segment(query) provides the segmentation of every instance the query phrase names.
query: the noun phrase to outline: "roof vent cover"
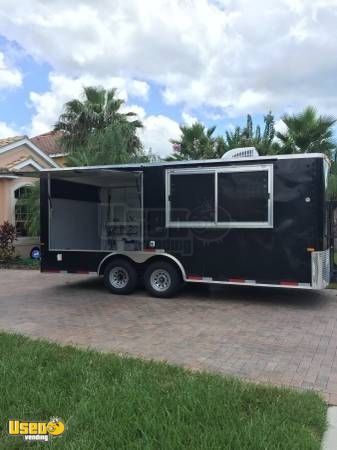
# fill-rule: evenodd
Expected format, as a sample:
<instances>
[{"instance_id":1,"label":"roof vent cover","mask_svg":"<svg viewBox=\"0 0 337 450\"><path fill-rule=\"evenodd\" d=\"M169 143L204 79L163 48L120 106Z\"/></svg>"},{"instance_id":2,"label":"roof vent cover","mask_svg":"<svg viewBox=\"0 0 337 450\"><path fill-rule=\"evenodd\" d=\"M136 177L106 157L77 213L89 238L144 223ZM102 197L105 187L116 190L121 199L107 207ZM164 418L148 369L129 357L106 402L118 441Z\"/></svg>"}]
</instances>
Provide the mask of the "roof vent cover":
<instances>
[{"instance_id":1,"label":"roof vent cover","mask_svg":"<svg viewBox=\"0 0 337 450\"><path fill-rule=\"evenodd\" d=\"M227 151L222 157L222 159L243 158L250 158L259 157L259 154L255 148L256 147L240 147L242 148L237 148Z\"/></svg>"}]
</instances>

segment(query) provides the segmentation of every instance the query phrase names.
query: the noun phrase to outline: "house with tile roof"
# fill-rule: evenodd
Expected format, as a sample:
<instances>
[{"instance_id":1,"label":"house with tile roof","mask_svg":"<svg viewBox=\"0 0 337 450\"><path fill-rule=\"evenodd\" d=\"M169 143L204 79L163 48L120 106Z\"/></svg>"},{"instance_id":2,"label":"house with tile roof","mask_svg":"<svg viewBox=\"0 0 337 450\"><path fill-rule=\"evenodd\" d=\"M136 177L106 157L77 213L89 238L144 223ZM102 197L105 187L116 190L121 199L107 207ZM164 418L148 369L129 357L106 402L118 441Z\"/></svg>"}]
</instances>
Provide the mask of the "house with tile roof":
<instances>
[{"instance_id":1,"label":"house with tile roof","mask_svg":"<svg viewBox=\"0 0 337 450\"><path fill-rule=\"evenodd\" d=\"M61 149L60 142L63 133L60 131L52 131L36 136L30 139L32 143L38 147L47 155L60 166L64 166L65 162L66 153Z\"/></svg>"},{"instance_id":2,"label":"house with tile roof","mask_svg":"<svg viewBox=\"0 0 337 450\"><path fill-rule=\"evenodd\" d=\"M7 221L15 225L17 232L17 239L16 246L18 254L27 255L34 244L36 245L37 239L27 235L26 223L28 211L18 203L18 199L27 194L27 192L36 179L31 177L19 177L15 175L15 171L26 172L24 171L37 172L43 169L59 167L64 165L65 154L61 149L59 142L61 136L59 132L52 131L29 139L27 136L18 136L2 139L0 139L0 223Z\"/></svg>"}]
</instances>

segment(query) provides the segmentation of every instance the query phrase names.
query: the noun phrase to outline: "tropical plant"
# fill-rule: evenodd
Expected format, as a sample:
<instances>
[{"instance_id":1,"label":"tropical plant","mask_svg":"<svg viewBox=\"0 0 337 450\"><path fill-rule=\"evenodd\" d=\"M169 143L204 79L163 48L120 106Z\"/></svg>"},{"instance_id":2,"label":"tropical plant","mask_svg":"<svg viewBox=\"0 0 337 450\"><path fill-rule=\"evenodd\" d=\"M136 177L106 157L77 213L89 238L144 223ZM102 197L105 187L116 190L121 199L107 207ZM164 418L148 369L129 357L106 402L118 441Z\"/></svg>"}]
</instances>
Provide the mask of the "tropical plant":
<instances>
[{"instance_id":1,"label":"tropical plant","mask_svg":"<svg viewBox=\"0 0 337 450\"><path fill-rule=\"evenodd\" d=\"M17 200L17 204L24 207L27 212L27 217L25 225L27 232L29 236L39 236L40 232L40 185L39 181L29 186L25 195Z\"/></svg>"},{"instance_id":2,"label":"tropical plant","mask_svg":"<svg viewBox=\"0 0 337 450\"><path fill-rule=\"evenodd\" d=\"M331 200L337 200L337 164L334 160L331 164L330 170L328 178L328 198Z\"/></svg>"},{"instance_id":3,"label":"tropical plant","mask_svg":"<svg viewBox=\"0 0 337 450\"><path fill-rule=\"evenodd\" d=\"M309 106L299 113L294 115L285 114L282 119L287 127L285 133L277 132L276 135L280 142L282 153L306 153L319 152L327 155L331 159L336 149L336 144L333 138L333 127L336 121L334 117L327 115L319 115L314 107Z\"/></svg>"},{"instance_id":4,"label":"tropical plant","mask_svg":"<svg viewBox=\"0 0 337 450\"><path fill-rule=\"evenodd\" d=\"M8 261L14 258L15 251L14 242L16 238L16 231L14 226L7 221L0 225L0 261Z\"/></svg>"},{"instance_id":5,"label":"tropical plant","mask_svg":"<svg viewBox=\"0 0 337 450\"><path fill-rule=\"evenodd\" d=\"M67 152L71 152L86 144L90 136L98 130L103 130L112 125L123 124L124 127L128 126L130 130L129 136L130 136L129 146L141 148L141 143L136 134L137 129L142 127L142 123L136 118L135 112L122 112L121 109L124 104L124 100L117 98L117 91L115 88L107 90L102 87L89 86L83 88L83 100L74 99L64 104L64 109L53 129L63 131L63 136L60 143Z\"/></svg>"},{"instance_id":6,"label":"tropical plant","mask_svg":"<svg viewBox=\"0 0 337 450\"><path fill-rule=\"evenodd\" d=\"M248 113L246 125L244 128L236 127L234 131L226 131L224 140L226 151L232 149L242 147L255 147L258 151L260 155L272 154L279 153L279 147L274 140L275 134L274 121L274 117L270 111L264 118L264 128L262 133L261 128L258 124L254 130L252 117Z\"/></svg>"},{"instance_id":7,"label":"tropical plant","mask_svg":"<svg viewBox=\"0 0 337 450\"><path fill-rule=\"evenodd\" d=\"M128 124L121 122L118 124L113 124L102 130L97 130L90 135L86 143L79 146L67 156L66 164L69 166L81 166L131 163L142 162L149 162L157 159L150 151L146 153L143 148L137 145L131 145L134 139L134 135L133 131Z\"/></svg>"},{"instance_id":8,"label":"tropical plant","mask_svg":"<svg viewBox=\"0 0 337 450\"><path fill-rule=\"evenodd\" d=\"M181 138L177 140L175 139L170 140L173 146L173 155L167 158L169 160L192 160L216 158L217 156L217 138L213 135L216 128L215 126L207 128L202 124L197 121L190 126L180 126L181 134Z\"/></svg>"},{"instance_id":9,"label":"tropical plant","mask_svg":"<svg viewBox=\"0 0 337 450\"><path fill-rule=\"evenodd\" d=\"M269 112L264 118L264 126L263 133L259 125L254 128L253 121L251 115L247 115L247 121L246 126L242 128L238 126L232 131L226 131L225 136L214 136L215 126L207 128L202 124L197 122L190 126L180 126L182 136L180 140L172 140L174 154L167 159L170 160L176 160L205 159L220 158L226 151L240 147L255 147L261 155L279 153L280 149L278 145L275 141L274 116Z\"/></svg>"}]
</instances>

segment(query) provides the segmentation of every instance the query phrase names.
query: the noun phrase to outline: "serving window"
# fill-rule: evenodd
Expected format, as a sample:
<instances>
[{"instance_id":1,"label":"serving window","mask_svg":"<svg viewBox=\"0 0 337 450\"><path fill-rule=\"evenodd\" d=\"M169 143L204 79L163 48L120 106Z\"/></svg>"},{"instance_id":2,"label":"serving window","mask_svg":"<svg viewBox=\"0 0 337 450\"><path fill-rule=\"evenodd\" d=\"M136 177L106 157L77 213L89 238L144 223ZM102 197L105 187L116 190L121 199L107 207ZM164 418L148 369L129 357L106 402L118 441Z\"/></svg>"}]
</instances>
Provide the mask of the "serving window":
<instances>
[{"instance_id":1,"label":"serving window","mask_svg":"<svg viewBox=\"0 0 337 450\"><path fill-rule=\"evenodd\" d=\"M213 223L215 220L215 211L214 207L215 201L214 178L214 174L210 173L187 173L185 174L174 174L171 178L171 182L170 201L172 205L170 218L172 222L200 222Z\"/></svg>"},{"instance_id":2,"label":"serving window","mask_svg":"<svg viewBox=\"0 0 337 450\"><path fill-rule=\"evenodd\" d=\"M220 168L176 169L166 171L166 223L167 227L185 228L189 227L222 228L271 228L273 224L273 165L250 165L244 166Z\"/></svg>"},{"instance_id":3,"label":"serving window","mask_svg":"<svg viewBox=\"0 0 337 450\"><path fill-rule=\"evenodd\" d=\"M112 171L106 170L94 171L90 169L76 172L68 171L49 175L49 249L55 251L137 251L143 249L143 203L142 172L134 171Z\"/></svg>"}]
</instances>

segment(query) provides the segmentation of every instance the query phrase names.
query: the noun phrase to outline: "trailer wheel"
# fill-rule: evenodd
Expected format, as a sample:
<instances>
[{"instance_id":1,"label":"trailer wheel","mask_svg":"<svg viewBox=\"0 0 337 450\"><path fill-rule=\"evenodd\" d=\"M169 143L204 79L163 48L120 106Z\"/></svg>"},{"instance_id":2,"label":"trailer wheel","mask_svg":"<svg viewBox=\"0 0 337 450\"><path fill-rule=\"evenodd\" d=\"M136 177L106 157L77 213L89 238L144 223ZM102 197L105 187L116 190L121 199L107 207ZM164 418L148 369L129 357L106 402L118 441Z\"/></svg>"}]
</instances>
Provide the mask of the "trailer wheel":
<instances>
[{"instance_id":1,"label":"trailer wheel","mask_svg":"<svg viewBox=\"0 0 337 450\"><path fill-rule=\"evenodd\" d=\"M152 296L162 298L166 298L171 297L176 294L182 285L182 278L180 273L176 267L172 264L168 262L162 261L158 261L150 264L146 269L144 275L144 284L146 289Z\"/></svg>"},{"instance_id":2,"label":"trailer wheel","mask_svg":"<svg viewBox=\"0 0 337 450\"><path fill-rule=\"evenodd\" d=\"M104 281L105 285L112 293L124 295L132 293L135 289L137 285L138 281L138 275L136 269L132 263L122 259L112 261L106 268L104 272Z\"/></svg>"}]
</instances>

